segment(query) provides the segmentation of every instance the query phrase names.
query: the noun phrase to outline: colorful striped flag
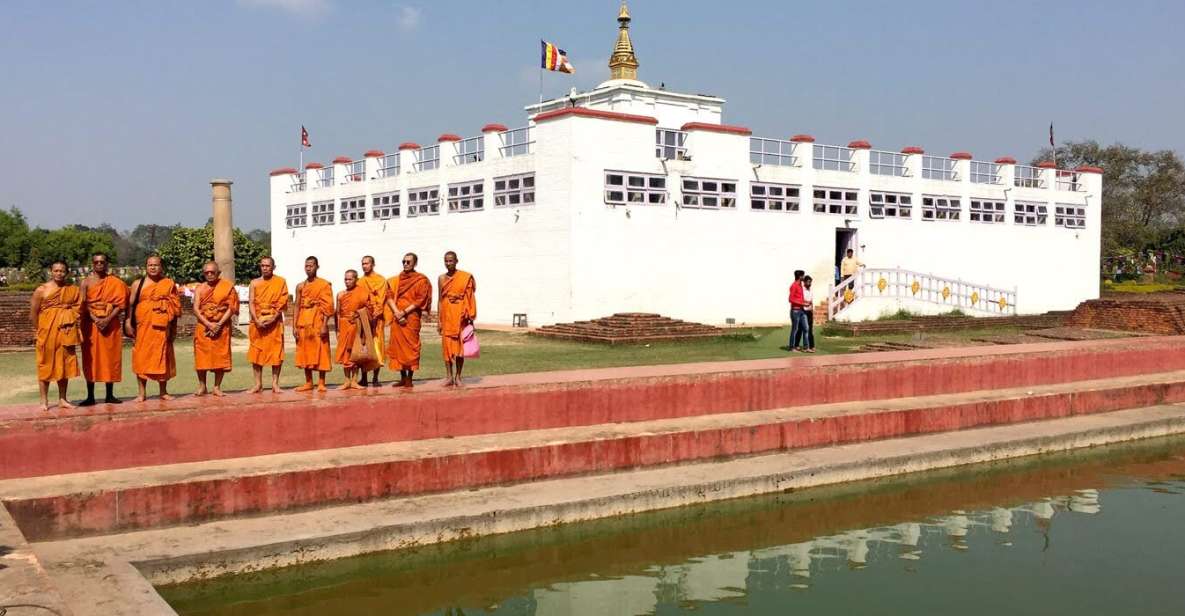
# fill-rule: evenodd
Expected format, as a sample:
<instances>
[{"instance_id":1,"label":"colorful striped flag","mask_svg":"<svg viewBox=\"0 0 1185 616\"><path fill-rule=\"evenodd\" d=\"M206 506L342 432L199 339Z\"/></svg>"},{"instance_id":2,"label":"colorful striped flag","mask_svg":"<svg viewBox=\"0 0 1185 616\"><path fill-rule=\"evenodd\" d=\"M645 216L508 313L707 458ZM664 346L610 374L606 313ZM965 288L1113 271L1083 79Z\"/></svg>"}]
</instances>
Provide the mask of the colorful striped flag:
<instances>
[{"instance_id":1,"label":"colorful striped flag","mask_svg":"<svg viewBox=\"0 0 1185 616\"><path fill-rule=\"evenodd\" d=\"M553 44L541 40L542 55L541 56L541 68L550 71L557 71L570 74L575 72L574 68L567 59L566 52Z\"/></svg>"}]
</instances>

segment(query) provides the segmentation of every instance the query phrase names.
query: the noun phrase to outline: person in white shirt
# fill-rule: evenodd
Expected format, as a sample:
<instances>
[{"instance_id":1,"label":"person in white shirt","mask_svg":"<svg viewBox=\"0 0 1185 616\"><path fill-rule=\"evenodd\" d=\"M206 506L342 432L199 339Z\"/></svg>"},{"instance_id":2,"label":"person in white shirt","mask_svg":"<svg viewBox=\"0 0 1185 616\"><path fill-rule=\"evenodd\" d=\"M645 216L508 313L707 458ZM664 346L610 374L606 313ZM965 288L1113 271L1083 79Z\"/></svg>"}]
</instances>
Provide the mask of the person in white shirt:
<instances>
[{"instance_id":1,"label":"person in white shirt","mask_svg":"<svg viewBox=\"0 0 1185 616\"><path fill-rule=\"evenodd\" d=\"M805 276L802 281L805 318L804 330L801 336L805 346L802 352L815 353L815 345L813 333L813 305L812 282L813 280L811 276Z\"/></svg>"}]
</instances>

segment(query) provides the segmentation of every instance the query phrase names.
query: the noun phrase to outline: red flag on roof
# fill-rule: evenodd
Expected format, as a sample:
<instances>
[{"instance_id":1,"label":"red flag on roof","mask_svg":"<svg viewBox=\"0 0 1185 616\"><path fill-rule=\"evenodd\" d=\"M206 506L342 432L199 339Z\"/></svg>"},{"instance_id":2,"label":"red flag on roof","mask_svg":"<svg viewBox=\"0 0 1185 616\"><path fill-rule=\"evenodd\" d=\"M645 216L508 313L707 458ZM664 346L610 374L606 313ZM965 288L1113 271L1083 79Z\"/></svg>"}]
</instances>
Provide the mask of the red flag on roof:
<instances>
[{"instance_id":1,"label":"red flag on roof","mask_svg":"<svg viewBox=\"0 0 1185 616\"><path fill-rule=\"evenodd\" d=\"M301 131L301 143L302 147L311 147L311 144L309 140L309 136L308 132L302 124Z\"/></svg>"}]
</instances>

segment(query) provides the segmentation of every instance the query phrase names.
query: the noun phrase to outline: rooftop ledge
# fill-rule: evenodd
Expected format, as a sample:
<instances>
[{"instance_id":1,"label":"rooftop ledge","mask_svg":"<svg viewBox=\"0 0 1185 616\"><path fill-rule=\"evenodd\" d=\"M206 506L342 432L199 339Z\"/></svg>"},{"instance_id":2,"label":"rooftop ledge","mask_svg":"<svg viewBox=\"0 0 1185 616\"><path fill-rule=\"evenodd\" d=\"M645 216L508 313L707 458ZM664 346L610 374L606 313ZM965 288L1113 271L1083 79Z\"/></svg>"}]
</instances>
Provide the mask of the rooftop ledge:
<instances>
[{"instance_id":1,"label":"rooftop ledge","mask_svg":"<svg viewBox=\"0 0 1185 616\"><path fill-rule=\"evenodd\" d=\"M570 116L655 125L659 124L655 117L589 109L582 107L569 107L537 114L533 119L537 123L564 118Z\"/></svg>"}]
</instances>

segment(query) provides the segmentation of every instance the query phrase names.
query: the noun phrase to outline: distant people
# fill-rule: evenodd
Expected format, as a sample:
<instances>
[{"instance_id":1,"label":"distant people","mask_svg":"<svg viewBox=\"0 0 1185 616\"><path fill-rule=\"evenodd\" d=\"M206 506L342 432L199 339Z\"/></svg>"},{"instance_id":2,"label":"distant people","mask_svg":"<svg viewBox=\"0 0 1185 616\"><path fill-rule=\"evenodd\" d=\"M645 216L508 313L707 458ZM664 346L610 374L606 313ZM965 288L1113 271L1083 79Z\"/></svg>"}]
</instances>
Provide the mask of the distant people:
<instances>
[{"instance_id":1,"label":"distant people","mask_svg":"<svg viewBox=\"0 0 1185 616\"><path fill-rule=\"evenodd\" d=\"M791 306L791 331L787 347L791 351L797 351L802 327L805 304L802 282L805 274L804 270L794 270L794 280L789 289L789 302Z\"/></svg>"},{"instance_id":2,"label":"distant people","mask_svg":"<svg viewBox=\"0 0 1185 616\"><path fill-rule=\"evenodd\" d=\"M133 370L137 378L138 390L137 401L142 402L147 398L146 385L149 380L158 382L160 400L171 400L172 396L167 393L167 381L176 376L176 363L173 345L176 333L176 320L181 313L179 294L175 281L164 276L164 264L159 256L149 256L146 262L146 274L134 283L130 289L131 301L128 318L125 324L135 340L132 353Z\"/></svg>"},{"instance_id":3,"label":"distant people","mask_svg":"<svg viewBox=\"0 0 1185 616\"><path fill-rule=\"evenodd\" d=\"M8 286L8 278L5 272L0 272L0 287L4 287Z\"/></svg>"},{"instance_id":4,"label":"distant people","mask_svg":"<svg viewBox=\"0 0 1185 616\"><path fill-rule=\"evenodd\" d=\"M285 279L274 274L275 264L273 257L265 256L259 262L260 277L251 282L249 290L249 304L250 318L248 360L252 365L254 376L254 385L247 393L256 394L263 390L262 375L264 366L271 366L271 388L273 393L280 393L279 378L285 355L284 346L284 315L288 301L288 289Z\"/></svg>"},{"instance_id":5,"label":"distant people","mask_svg":"<svg viewBox=\"0 0 1185 616\"><path fill-rule=\"evenodd\" d=\"M105 384L105 403L118 405L122 401L114 395L114 384L122 381L123 330L122 325L127 312L129 288L120 278L110 273L108 255L97 253L91 257L92 271L81 283L80 290L83 300L81 315L82 330L82 371L87 383L87 397L79 406L91 406L95 404L95 383Z\"/></svg>"},{"instance_id":6,"label":"distant people","mask_svg":"<svg viewBox=\"0 0 1185 616\"><path fill-rule=\"evenodd\" d=\"M475 280L472 275L456 268L458 257L454 251L447 251L444 256L445 273L438 277L439 301L437 329L441 336L443 355L447 374L444 387L461 387L464 361L464 352L461 334L465 326L473 323L477 315L475 296Z\"/></svg>"},{"instance_id":7,"label":"distant people","mask_svg":"<svg viewBox=\"0 0 1185 616\"><path fill-rule=\"evenodd\" d=\"M361 265L363 274L358 283L369 292L368 312L370 316L371 330L377 344L378 358L379 362L373 369L373 374L362 373L360 385L364 387L369 386L380 387L379 375L382 357L384 356L384 327L386 322L387 302L390 292L387 279L374 271L375 263L374 257L369 255L362 258Z\"/></svg>"},{"instance_id":8,"label":"distant people","mask_svg":"<svg viewBox=\"0 0 1185 616\"><path fill-rule=\"evenodd\" d=\"M231 333L239 311L239 299L234 285L220 276L220 268L216 262L208 261L202 268L203 282L194 288L193 311L197 321L193 339L195 369L199 383L195 396L207 395L207 373L212 371L214 375L213 395L219 397L223 396L221 385L225 375L232 368Z\"/></svg>"},{"instance_id":9,"label":"distant people","mask_svg":"<svg viewBox=\"0 0 1185 616\"><path fill-rule=\"evenodd\" d=\"M814 304L812 288L813 278L809 275L803 277L802 286L804 306L803 328L800 333L802 340L802 352L815 353L815 343L813 333L813 308Z\"/></svg>"},{"instance_id":10,"label":"distant people","mask_svg":"<svg viewBox=\"0 0 1185 616\"><path fill-rule=\"evenodd\" d=\"M387 347L387 355L390 369L400 371L400 381L393 387L412 388L414 372L419 370L421 354L421 318L431 310L432 285L428 278L415 270L419 257L413 253L407 253L402 260L402 271L399 276L389 279L388 284L390 291L387 302L388 314L392 317L389 323L390 337Z\"/></svg>"},{"instance_id":11,"label":"distant people","mask_svg":"<svg viewBox=\"0 0 1185 616\"><path fill-rule=\"evenodd\" d=\"M330 347L328 319L334 315L334 298L330 282L318 277L319 262L316 256L309 256L305 261L306 280L299 283L296 289L296 299L294 336L296 343L296 366L304 370L305 383L297 388L298 393L313 390L313 371L317 372L319 376L316 388L318 392L326 392L326 374L330 369Z\"/></svg>"},{"instance_id":12,"label":"distant people","mask_svg":"<svg viewBox=\"0 0 1185 616\"><path fill-rule=\"evenodd\" d=\"M41 408L44 412L49 410L48 391L50 382L56 382L58 391L58 407L62 409L75 408L67 399L68 380L79 375L76 348L82 343L79 325L81 305L81 295L78 287L70 284L66 281L67 266L61 261L52 263L50 270L51 279L37 288L31 297L30 318L36 330L36 358Z\"/></svg>"},{"instance_id":13,"label":"distant people","mask_svg":"<svg viewBox=\"0 0 1185 616\"><path fill-rule=\"evenodd\" d=\"M343 368L346 381L337 388L341 390L362 389L358 381L359 372L367 367L357 365L353 358L354 347L359 341L360 321L358 311L368 308L370 297L368 290L358 283L358 275L356 270L346 270L344 278L345 289L338 294L335 321L337 336L337 347L335 359ZM361 344L370 344L369 340L362 336Z\"/></svg>"},{"instance_id":14,"label":"distant people","mask_svg":"<svg viewBox=\"0 0 1185 616\"><path fill-rule=\"evenodd\" d=\"M854 250L850 248L846 250L845 257L841 260L840 269L841 280L846 279L856 274L864 267L864 263L854 256ZM848 285L849 289L853 288L855 281L851 281Z\"/></svg>"}]
</instances>

